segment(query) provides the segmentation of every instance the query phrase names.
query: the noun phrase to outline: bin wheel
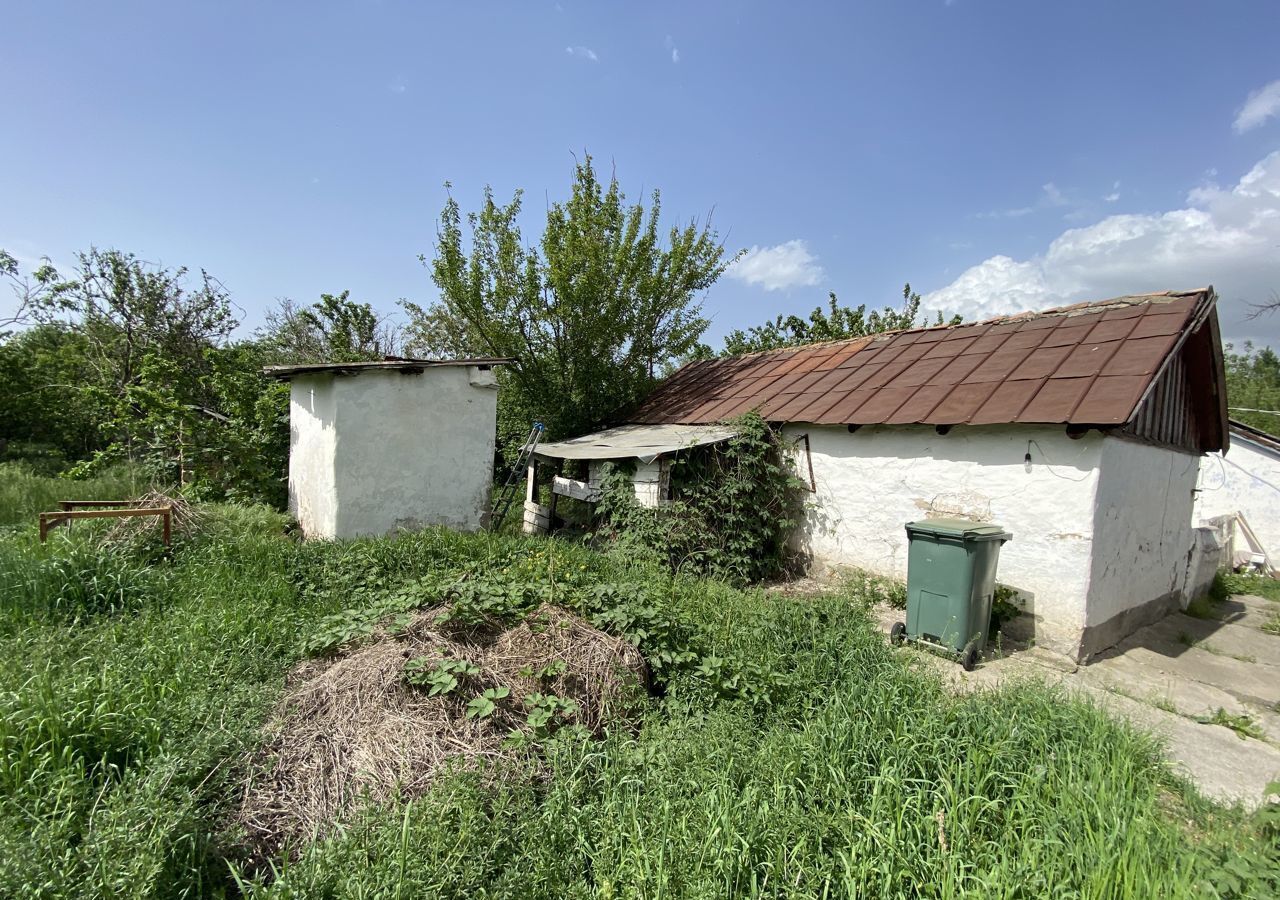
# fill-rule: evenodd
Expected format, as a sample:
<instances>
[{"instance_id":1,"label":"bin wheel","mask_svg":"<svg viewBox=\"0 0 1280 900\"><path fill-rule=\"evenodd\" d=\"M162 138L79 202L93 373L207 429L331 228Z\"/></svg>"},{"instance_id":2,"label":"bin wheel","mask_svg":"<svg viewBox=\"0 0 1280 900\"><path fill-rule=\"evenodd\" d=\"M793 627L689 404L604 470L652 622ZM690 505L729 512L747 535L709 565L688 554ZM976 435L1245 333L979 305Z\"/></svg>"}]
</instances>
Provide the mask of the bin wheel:
<instances>
[{"instance_id":1,"label":"bin wheel","mask_svg":"<svg viewBox=\"0 0 1280 900\"><path fill-rule=\"evenodd\" d=\"M896 622L891 626L890 637L890 642L894 645L899 645L904 642L906 629L905 624L901 622Z\"/></svg>"},{"instance_id":2,"label":"bin wheel","mask_svg":"<svg viewBox=\"0 0 1280 900\"><path fill-rule=\"evenodd\" d=\"M973 671L976 665L978 659L979 653L976 643L969 643L965 648L962 654L960 662L965 671Z\"/></svg>"}]
</instances>

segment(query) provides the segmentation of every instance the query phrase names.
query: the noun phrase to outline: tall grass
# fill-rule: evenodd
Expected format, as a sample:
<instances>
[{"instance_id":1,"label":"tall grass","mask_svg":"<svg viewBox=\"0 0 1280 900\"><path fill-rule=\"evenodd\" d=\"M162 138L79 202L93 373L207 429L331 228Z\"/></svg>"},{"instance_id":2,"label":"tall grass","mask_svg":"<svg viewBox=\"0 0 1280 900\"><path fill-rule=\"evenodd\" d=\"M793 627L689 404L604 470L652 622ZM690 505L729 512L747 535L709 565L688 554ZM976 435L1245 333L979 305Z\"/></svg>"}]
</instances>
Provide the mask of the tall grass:
<instances>
[{"instance_id":1,"label":"tall grass","mask_svg":"<svg viewBox=\"0 0 1280 900\"><path fill-rule=\"evenodd\" d=\"M0 462L0 526L25 525L34 521L37 513L57 509L59 500L68 499L89 500L124 499L146 491L147 486L134 471L123 467L114 469L96 479L76 480L40 474L33 466L24 462Z\"/></svg>"},{"instance_id":2,"label":"tall grass","mask_svg":"<svg viewBox=\"0 0 1280 900\"><path fill-rule=\"evenodd\" d=\"M801 601L632 567L625 560L554 541L429 531L394 539L298 544L284 537L274 513L225 507L202 538L179 546L170 559L102 555L84 533L39 546L27 525L0 538L0 897L194 897L250 894L268 897L380 897L1190 896L1210 858L1196 847L1205 842L1218 853L1265 852L1267 839L1235 813L1209 812L1166 773L1151 741L1094 710L1032 683L960 699L872 632L860 598L850 592ZM601 741L551 742L542 757L492 771L449 774L421 800L367 810L328 840L276 861L277 877L252 881L239 867L227 815L238 801L244 757L319 619L425 573L517 568L526 577L641 581L698 627L711 652L780 676L769 703L726 702L693 675L676 676L634 727L619 727Z\"/></svg>"}]
</instances>

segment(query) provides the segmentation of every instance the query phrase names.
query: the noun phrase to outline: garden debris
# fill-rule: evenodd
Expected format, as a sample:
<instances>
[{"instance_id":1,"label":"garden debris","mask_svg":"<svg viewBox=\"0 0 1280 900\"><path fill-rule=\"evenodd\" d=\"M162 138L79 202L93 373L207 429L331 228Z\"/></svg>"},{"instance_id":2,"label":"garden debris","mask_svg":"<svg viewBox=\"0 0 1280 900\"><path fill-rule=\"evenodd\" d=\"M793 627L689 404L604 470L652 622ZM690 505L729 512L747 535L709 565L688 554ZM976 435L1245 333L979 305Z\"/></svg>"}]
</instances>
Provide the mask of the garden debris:
<instances>
[{"instance_id":1,"label":"garden debris","mask_svg":"<svg viewBox=\"0 0 1280 900\"><path fill-rule=\"evenodd\" d=\"M329 826L362 803L421 796L446 763L471 765L511 758L515 755L513 736L535 733L533 707L550 696L556 720L598 733L609 716L623 715L628 698L647 680L647 667L637 648L605 633L559 607L543 604L515 626L457 629L440 623L443 605L406 615L396 626L378 629L371 641L334 657L308 660L295 666L268 730L269 739L249 760L249 776L236 820L245 830L249 855L259 862L325 833ZM434 672L440 684L408 683L406 673Z\"/></svg>"},{"instance_id":2,"label":"garden debris","mask_svg":"<svg viewBox=\"0 0 1280 900\"><path fill-rule=\"evenodd\" d=\"M142 509L171 508L170 526L172 538L191 537L200 531L206 515L194 505L179 495L172 495L153 490L129 501L132 507ZM117 521L102 537L102 544L109 547L124 548L150 541L157 533L157 523L151 518L124 518Z\"/></svg>"}]
</instances>

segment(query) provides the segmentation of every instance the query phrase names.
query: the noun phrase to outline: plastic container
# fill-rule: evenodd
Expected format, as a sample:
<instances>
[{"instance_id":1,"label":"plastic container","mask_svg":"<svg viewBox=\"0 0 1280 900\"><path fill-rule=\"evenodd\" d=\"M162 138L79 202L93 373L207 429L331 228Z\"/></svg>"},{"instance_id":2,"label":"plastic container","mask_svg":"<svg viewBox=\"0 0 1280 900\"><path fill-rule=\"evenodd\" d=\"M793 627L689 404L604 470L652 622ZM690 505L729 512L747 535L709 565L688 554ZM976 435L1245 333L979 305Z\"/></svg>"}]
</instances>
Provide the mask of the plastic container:
<instances>
[{"instance_id":1,"label":"plastic container","mask_svg":"<svg viewBox=\"0 0 1280 900\"><path fill-rule=\"evenodd\" d=\"M909 542L906 623L896 623L891 634L896 643L905 639L935 647L957 655L965 670L971 670L985 647L990 620L1000 548L1013 537L1000 526L954 519L927 519L906 524Z\"/></svg>"}]
</instances>

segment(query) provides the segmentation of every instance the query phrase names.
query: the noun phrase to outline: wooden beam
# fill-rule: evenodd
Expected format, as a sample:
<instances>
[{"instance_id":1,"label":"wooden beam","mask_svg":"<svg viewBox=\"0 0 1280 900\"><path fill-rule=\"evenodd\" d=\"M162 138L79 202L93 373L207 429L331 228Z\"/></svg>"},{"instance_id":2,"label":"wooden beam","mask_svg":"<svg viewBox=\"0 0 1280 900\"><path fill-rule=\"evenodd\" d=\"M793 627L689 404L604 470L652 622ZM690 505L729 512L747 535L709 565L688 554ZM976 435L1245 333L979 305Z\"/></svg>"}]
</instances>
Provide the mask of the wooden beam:
<instances>
[{"instance_id":1,"label":"wooden beam","mask_svg":"<svg viewBox=\"0 0 1280 900\"><path fill-rule=\"evenodd\" d=\"M166 547L170 546L172 510L171 506L141 508L133 507L122 507L83 509L74 510L68 509L52 512L38 513L39 530L41 543L46 541L49 529L76 519L141 517L141 516L158 516L162 518L163 526L163 539Z\"/></svg>"}]
</instances>

